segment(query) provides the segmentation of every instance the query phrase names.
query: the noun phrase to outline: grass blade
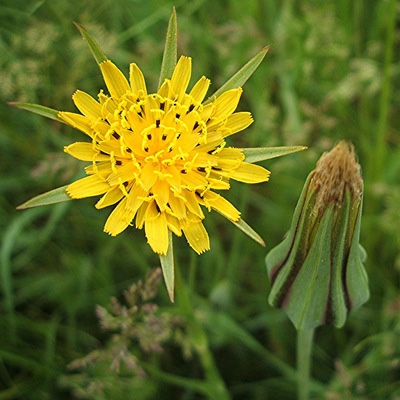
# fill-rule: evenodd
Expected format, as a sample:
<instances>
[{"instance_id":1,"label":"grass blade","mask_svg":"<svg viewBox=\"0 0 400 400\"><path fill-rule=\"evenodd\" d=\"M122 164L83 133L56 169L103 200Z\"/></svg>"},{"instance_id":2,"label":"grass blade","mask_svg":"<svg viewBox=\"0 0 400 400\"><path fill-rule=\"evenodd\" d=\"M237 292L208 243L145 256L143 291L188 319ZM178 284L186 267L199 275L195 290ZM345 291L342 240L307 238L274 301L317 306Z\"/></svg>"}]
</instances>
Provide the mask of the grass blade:
<instances>
[{"instance_id":1,"label":"grass blade","mask_svg":"<svg viewBox=\"0 0 400 400\"><path fill-rule=\"evenodd\" d=\"M67 195L66 189L68 185L46 192L31 199L17 207L18 210L41 206L58 203L73 199Z\"/></svg>"},{"instance_id":2,"label":"grass blade","mask_svg":"<svg viewBox=\"0 0 400 400\"><path fill-rule=\"evenodd\" d=\"M8 105L21 109L23 109L31 112L48 118L60 122L65 123L58 115L59 111L43 106L35 104L30 103L16 102L9 102Z\"/></svg>"},{"instance_id":3,"label":"grass blade","mask_svg":"<svg viewBox=\"0 0 400 400\"><path fill-rule=\"evenodd\" d=\"M225 91L243 86L244 84L250 77L255 71L262 61L269 50L270 46L266 46L250 60L223 85L204 103L206 104L211 102L213 98L217 97Z\"/></svg>"},{"instance_id":4,"label":"grass blade","mask_svg":"<svg viewBox=\"0 0 400 400\"><path fill-rule=\"evenodd\" d=\"M170 18L167 30L166 39L161 68L160 75L159 84L159 88L166 78L171 78L177 61L177 19L175 7L174 7Z\"/></svg>"},{"instance_id":5,"label":"grass blade","mask_svg":"<svg viewBox=\"0 0 400 400\"><path fill-rule=\"evenodd\" d=\"M174 284L175 282L174 267L173 246L172 235L170 231L168 233L169 246L166 255L160 255L160 260L162 268L164 278L167 289L168 294L171 302L174 302Z\"/></svg>"},{"instance_id":6,"label":"grass blade","mask_svg":"<svg viewBox=\"0 0 400 400\"><path fill-rule=\"evenodd\" d=\"M307 149L307 146L283 146L279 147L275 147L255 148L248 148L242 149L245 156L245 162L252 163L262 161L269 159L275 158L293 153Z\"/></svg>"},{"instance_id":7,"label":"grass blade","mask_svg":"<svg viewBox=\"0 0 400 400\"><path fill-rule=\"evenodd\" d=\"M75 25L80 32L82 36L87 43L95 59L98 64L107 60L108 59L92 36L80 25L78 23L74 22Z\"/></svg>"}]
</instances>

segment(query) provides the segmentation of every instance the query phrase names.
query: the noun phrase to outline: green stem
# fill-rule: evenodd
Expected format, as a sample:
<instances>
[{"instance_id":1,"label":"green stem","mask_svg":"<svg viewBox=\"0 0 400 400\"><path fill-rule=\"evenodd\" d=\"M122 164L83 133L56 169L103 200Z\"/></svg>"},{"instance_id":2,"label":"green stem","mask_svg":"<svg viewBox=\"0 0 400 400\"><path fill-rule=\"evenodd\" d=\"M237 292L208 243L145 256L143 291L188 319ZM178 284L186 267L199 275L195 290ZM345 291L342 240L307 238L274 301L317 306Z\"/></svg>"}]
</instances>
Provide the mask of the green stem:
<instances>
[{"instance_id":1,"label":"green stem","mask_svg":"<svg viewBox=\"0 0 400 400\"><path fill-rule=\"evenodd\" d=\"M191 338L192 343L198 355L204 371L207 382L212 389L212 393L210 393L210 399L217 400L230 400L231 397L228 391L216 365L211 351L209 347L207 335L196 317L195 311L191 301L190 295L185 285L178 267L175 263L175 271L176 291L178 303L187 319L188 319Z\"/></svg>"},{"instance_id":2,"label":"green stem","mask_svg":"<svg viewBox=\"0 0 400 400\"><path fill-rule=\"evenodd\" d=\"M314 329L299 329L297 332L297 358L298 380L298 400L308 400L309 398L311 357L314 333Z\"/></svg>"}]
</instances>

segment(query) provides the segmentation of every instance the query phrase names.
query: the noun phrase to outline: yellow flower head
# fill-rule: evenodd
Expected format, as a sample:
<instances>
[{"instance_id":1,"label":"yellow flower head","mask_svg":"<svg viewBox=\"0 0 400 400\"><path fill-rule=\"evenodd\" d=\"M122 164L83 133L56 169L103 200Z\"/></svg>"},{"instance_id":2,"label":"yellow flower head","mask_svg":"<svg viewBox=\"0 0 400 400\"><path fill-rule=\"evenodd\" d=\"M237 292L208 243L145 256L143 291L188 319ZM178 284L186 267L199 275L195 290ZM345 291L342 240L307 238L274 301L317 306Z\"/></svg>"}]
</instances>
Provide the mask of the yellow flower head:
<instances>
[{"instance_id":1,"label":"yellow flower head","mask_svg":"<svg viewBox=\"0 0 400 400\"><path fill-rule=\"evenodd\" d=\"M154 252L165 255L168 248L168 230L180 236L184 233L190 246L199 254L210 248L208 235L202 223L204 216L202 206L209 211L213 209L232 221L240 220L240 212L214 190L228 190L230 179L248 183L268 181L269 171L259 166L244 162L245 157L242 150L226 146L225 138L248 127L253 121L250 112L235 112L242 92L241 88L229 90L206 104L202 103L210 84L207 78L201 77L187 94L191 73L191 57L181 57L176 66L171 79L166 79L157 92L148 94L143 74L136 64L130 64L130 77L129 82L120 70L109 60L102 62L100 66L109 94L99 93L97 101L84 92L78 91L73 95L73 100L82 114L59 112L59 117L70 125L82 131L90 137L93 142L77 142L66 147L65 151L77 159L92 162L86 169L87 177L70 184L67 189L69 196L74 199L102 195L95 207L102 208L117 204L107 220L103 230L113 236L118 235L135 221L135 226L140 229L144 227L147 240Z\"/></svg>"}]
</instances>

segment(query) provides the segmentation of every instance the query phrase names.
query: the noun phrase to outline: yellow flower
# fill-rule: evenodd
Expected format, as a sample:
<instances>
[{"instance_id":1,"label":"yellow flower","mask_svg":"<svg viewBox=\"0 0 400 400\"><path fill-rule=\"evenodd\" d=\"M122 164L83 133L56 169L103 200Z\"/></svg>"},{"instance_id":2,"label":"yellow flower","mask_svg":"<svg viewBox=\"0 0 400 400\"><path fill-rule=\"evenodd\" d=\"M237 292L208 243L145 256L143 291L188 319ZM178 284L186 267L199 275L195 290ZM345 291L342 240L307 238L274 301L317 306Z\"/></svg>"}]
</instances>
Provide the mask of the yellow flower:
<instances>
[{"instance_id":1,"label":"yellow flower","mask_svg":"<svg viewBox=\"0 0 400 400\"><path fill-rule=\"evenodd\" d=\"M103 61L100 66L109 94L99 93L98 101L82 91L77 91L73 96L74 103L82 114L63 112L58 113L59 118L88 135L93 142L77 142L66 147L65 152L78 159L92 162L85 170L88 176L68 185L67 194L74 199L102 195L96 205L98 209L117 204L106 221L104 231L115 237L133 223L140 229L144 227L147 240L154 252L165 256L168 249L168 230L179 236L184 234L190 246L199 254L210 248L208 235L203 225L204 209L215 210L233 222L240 221L240 212L215 190L229 190L231 179L247 183L267 182L270 172L260 166L244 162L245 156L242 150L227 146L225 138L248 127L253 121L250 112L235 112L242 92L241 88L229 90L208 102L202 103L211 82L203 75L187 93L191 72L191 57L181 57L176 66L171 79L166 79L157 92L148 94L143 74L136 64L131 64L129 82L117 67L109 60Z\"/></svg>"}]
</instances>

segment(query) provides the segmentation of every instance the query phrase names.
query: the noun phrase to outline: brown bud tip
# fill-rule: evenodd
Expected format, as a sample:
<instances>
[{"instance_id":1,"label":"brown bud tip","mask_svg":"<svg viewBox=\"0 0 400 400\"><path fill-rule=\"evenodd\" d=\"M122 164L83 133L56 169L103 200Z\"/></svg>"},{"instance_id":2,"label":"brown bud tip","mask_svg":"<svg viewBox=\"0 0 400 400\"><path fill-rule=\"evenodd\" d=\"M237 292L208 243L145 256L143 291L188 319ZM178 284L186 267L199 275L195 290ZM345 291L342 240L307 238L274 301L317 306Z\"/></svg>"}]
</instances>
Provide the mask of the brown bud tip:
<instances>
[{"instance_id":1,"label":"brown bud tip","mask_svg":"<svg viewBox=\"0 0 400 400\"><path fill-rule=\"evenodd\" d=\"M353 199L360 200L363 188L363 182L361 176L361 169L356 159L354 148L351 144L345 141L341 141L329 152L323 154L317 163L312 179L312 183L317 193L316 202L316 207L318 210L325 209L329 204L333 203L336 207L340 207L344 200L345 191L348 190Z\"/></svg>"}]
</instances>

